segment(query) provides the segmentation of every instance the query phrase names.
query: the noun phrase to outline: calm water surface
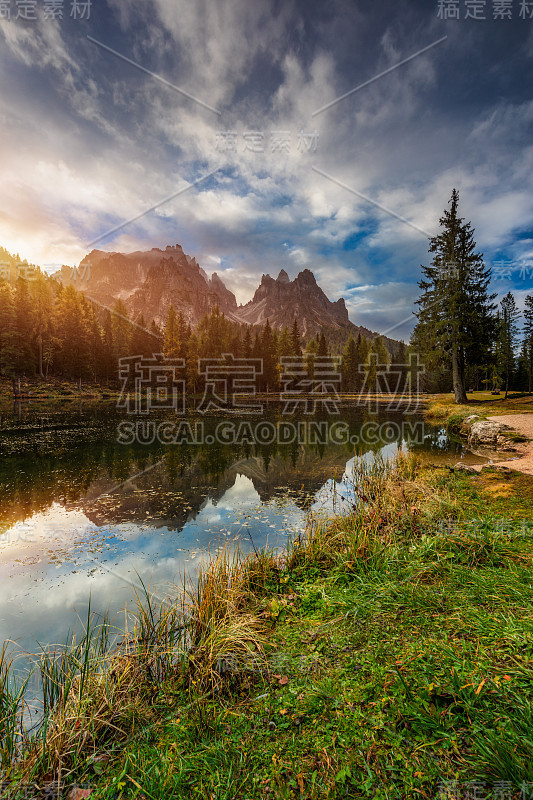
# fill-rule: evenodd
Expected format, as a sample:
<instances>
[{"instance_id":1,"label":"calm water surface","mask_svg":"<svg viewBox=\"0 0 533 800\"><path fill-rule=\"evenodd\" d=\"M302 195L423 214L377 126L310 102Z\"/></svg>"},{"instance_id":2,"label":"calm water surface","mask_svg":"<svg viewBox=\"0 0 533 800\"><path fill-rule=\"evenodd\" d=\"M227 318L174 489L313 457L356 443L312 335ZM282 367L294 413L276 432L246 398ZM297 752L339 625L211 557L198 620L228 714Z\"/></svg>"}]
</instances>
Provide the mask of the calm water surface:
<instances>
[{"instance_id":1,"label":"calm water surface","mask_svg":"<svg viewBox=\"0 0 533 800\"><path fill-rule=\"evenodd\" d=\"M198 568L219 546L249 548L283 547L288 537L304 529L307 511L326 513L341 511L350 492L350 473L354 457L392 456L399 447L419 452L432 463L476 460L457 442L451 441L442 430L422 423L419 417L385 414L371 415L344 405L338 418L326 420L326 426L342 421L350 441L338 441L338 431L328 443L297 441L283 445L261 444L249 437L231 444L198 444L122 443L116 439L121 421L115 410L80 408L47 413L28 407L0 415L0 641L10 639L23 651L35 652L38 644L59 642L86 615L89 598L93 611L115 614L130 604L140 578L163 598L186 572L194 579ZM372 443L354 443L367 423L374 423ZM211 417L203 422L212 433L225 418ZM402 422L417 423L415 437L402 428ZM282 418L275 407L266 416L274 424ZM310 418L290 419L307 424Z\"/></svg>"}]
</instances>

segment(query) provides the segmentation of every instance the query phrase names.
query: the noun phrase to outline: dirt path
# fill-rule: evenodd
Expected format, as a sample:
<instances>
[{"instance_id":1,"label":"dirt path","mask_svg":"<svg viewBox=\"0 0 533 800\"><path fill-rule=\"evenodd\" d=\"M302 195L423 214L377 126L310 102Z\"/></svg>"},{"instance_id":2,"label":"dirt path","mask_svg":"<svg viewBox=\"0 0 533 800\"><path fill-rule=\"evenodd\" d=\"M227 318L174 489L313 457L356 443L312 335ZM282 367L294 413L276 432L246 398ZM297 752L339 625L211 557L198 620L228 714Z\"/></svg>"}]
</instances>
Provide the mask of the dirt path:
<instances>
[{"instance_id":1,"label":"dirt path","mask_svg":"<svg viewBox=\"0 0 533 800\"><path fill-rule=\"evenodd\" d=\"M533 412L523 414L512 414L493 416L487 418L508 426L518 433L532 440L533 440ZM523 454L505 461L497 461L498 466L505 466L528 475L533 475L533 441L516 446Z\"/></svg>"}]
</instances>

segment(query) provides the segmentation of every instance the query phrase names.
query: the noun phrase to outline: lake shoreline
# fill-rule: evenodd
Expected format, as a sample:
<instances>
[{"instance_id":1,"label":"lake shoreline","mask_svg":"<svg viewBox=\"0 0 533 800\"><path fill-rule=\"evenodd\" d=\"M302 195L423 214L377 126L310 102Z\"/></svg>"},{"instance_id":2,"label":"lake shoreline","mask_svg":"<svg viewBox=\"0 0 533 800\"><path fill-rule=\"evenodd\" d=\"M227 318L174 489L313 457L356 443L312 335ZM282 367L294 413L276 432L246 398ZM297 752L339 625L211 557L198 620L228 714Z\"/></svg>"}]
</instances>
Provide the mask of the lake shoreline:
<instances>
[{"instance_id":1,"label":"lake shoreline","mask_svg":"<svg viewBox=\"0 0 533 800\"><path fill-rule=\"evenodd\" d=\"M34 402L59 404L79 401L108 403L118 399L122 394L122 389L117 379L106 382L64 380L60 378L22 378L20 392L14 392L12 381L0 377L0 403L5 404ZM371 393L367 394L340 392L330 393L325 392L318 395L329 401L337 399L341 401L360 400L364 398L367 403L370 398L373 402L389 403L393 400L399 403L412 404L413 397L407 394L403 395L382 393ZM239 393L239 397L246 399L257 399L275 402L283 402L283 393L279 391L273 392L264 392L258 391L252 394ZM420 406L425 405L432 396L425 394L419 394L416 399ZM307 394L303 391L298 393L298 398L317 397L317 394ZM192 399L201 399L202 393L190 395Z\"/></svg>"},{"instance_id":2,"label":"lake shoreline","mask_svg":"<svg viewBox=\"0 0 533 800\"><path fill-rule=\"evenodd\" d=\"M226 797L339 797L389 792L388 797L436 796L443 781L483 781L487 790L503 779L511 782L518 796L520 782L533 779L523 739L529 706L524 693L533 680L530 657L523 647L533 609L531 478L487 470L477 476L423 467L411 456L399 456L394 467L359 468L357 487L363 501L346 516L311 522L305 536L294 542L284 556L256 555L234 564L219 558L206 568L197 590L189 596L190 632L188 655L154 682L154 651L169 633L158 614L139 616L147 648L129 659L127 652L105 666L115 673L121 693L92 671L75 704L76 685L67 707L51 712L46 759L29 745L24 780L43 782L59 765L68 785L89 785L92 798L186 795L202 790L207 797L225 787ZM15 779L16 769L4 767L5 776Z\"/></svg>"}]
</instances>

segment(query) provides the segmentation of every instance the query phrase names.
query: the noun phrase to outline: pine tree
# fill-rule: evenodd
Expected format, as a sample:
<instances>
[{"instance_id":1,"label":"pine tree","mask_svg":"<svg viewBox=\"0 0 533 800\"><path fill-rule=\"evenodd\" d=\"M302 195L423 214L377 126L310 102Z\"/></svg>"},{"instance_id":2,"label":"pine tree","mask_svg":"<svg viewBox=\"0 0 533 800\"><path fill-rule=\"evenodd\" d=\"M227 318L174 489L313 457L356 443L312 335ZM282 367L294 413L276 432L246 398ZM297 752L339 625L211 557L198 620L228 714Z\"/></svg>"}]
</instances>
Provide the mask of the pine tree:
<instances>
[{"instance_id":1,"label":"pine tree","mask_svg":"<svg viewBox=\"0 0 533 800\"><path fill-rule=\"evenodd\" d=\"M356 390L358 373L357 344L351 335L346 344L342 358L341 367L342 382L343 392L354 393Z\"/></svg>"},{"instance_id":2,"label":"pine tree","mask_svg":"<svg viewBox=\"0 0 533 800\"><path fill-rule=\"evenodd\" d=\"M158 342L148 330L142 313L136 323L132 326L133 328L130 345L130 354L134 356L138 355L147 358L151 357L154 351L154 345Z\"/></svg>"},{"instance_id":3,"label":"pine tree","mask_svg":"<svg viewBox=\"0 0 533 800\"><path fill-rule=\"evenodd\" d=\"M301 337L298 326L297 319L295 316L291 334L292 342L292 355L296 356L298 357L302 355Z\"/></svg>"},{"instance_id":4,"label":"pine tree","mask_svg":"<svg viewBox=\"0 0 533 800\"><path fill-rule=\"evenodd\" d=\"M0 372L6 376L14 378L16 371L16 355L14 343L15 318L14 295L12 287L6 282L2 280L0 283Z\"/></svg>"},{"instance_id":5,"label":"pine tree","mask_svg":"<svg viewBox=\"0 0 533 800\"><path fill-rule=\"evenodd\" d=\"M261 352L261 357L263 361L263 367L262 382L264 387L267 391L271 391L277 389L277 379L278 375L276 345L274 336L268 318L267 319L263 329L260 342Z\"/></svg>"},{"instance_id":6,"label":"pine tree","mask_svg":"<svg viewBox=\"0 0 533 800\"><path fill-rule=\"evenodd\" d=\"M57 361L59 370L65 377L79 379L87 372L88 364L88 351L89 333L86 314L80 296L70 284L64 288L58 295L54 309L54 322L58 344L58 356Z\"/></svg>"},{"instance_id":7,"label":"pine tree","mask_svg":"<svg viewBox=\"0 0 533 800\"><path fill-rule=\"evenodd\" d=\"M106 309L104 313L102 336L102 358L100 368L105 379L108 383L111 377L117 377L117 365L114 354L112 320L110 311Z\"/></svg>"},{"instance_id":8,"label":"pine tree","mask_svg":"<svg viewBox=\"0 0 533 800\"><path fill-rule=\"evenodd\" d=\"M319 338L317 354L320 357L328 357L328 347L326 339L325 334L322 332Z\"/></svg>"},{"instance_id":9,"label":"pine tree","mask_svg":"<svg viewBox=\"0 0 533 800\"><path fill-rule=\"evenodd\" d=\"M507 399L509 388L515 365L515 351L517 342L518 330L517 321L520 315L515 302L514 297L510 291L502 300L500 304L498 345L498 359L501 372L505 382L505 399Z\"/></svg>"},{"instance_id":10,"label":"pine tree","mask_svg":"<svg viewBox=\"0 0 533 800\"><path fill-rule=\"evenodd\" d=\"M367 355L366 385L367 391L372 392L388 391L389 389L387 372L390 361L390 355L381 336L377 336L370 344Z\"/></svg>"},{"instance_id":11,"label":"pine tree","mask_svg":"<svg viewBox=\"0 0 533 800\"><path fill-rule=\"evenodd\" d=\"M525 304L523 316L525 321L523 331L523 349L527 374L527 382L529 395L532 391L533 373L533 295L527 295L525 299Z\"/></svg>"},{"instance_id":12,"label":"pine tree","mask_svg":"<svg viewBox=\"0 0 533 800\"><path fill-rule=\"evenodd\" d=\"M199 347L199 341L197 336L195 333L191 333L187 343L186 366L187 390L193 394L196 392L199 376L198 371Z\"/></svg>"},{"instance_id":13,"label":"pine tree","mask_svg":"<svg viewBox=\"0 0 533 800\"><path fill-rule=\"evenodd\" d=\"M529 382L528 381L528 367L529 357L527 340L523 338L522 342L520 354L517 361L517 367L515 379L516 387L519 391L528 391Z\"/></svg>"},{"instance_id":14,"label":"pine tree","mask_svg":"<svg viewBox=\"0 0 533 800\"><path fill-rule=\"evenodd\" d=\"M282 330L279 336L278 343L278 349L279 357L287 357L293 355L293 343L291 333L287 327L285 326Z\"/></svg>"},{"instance_id":15,"label":"pine tree","mask_svg":"<svg viewBox=\"0 0 533 800\"><path fill-rule=\"evenodd\" d=\"M434 254L431 265L422 267L423 277L419 283L422 293L417 303L420 307L417 324L413 333L412 344L424 358L428 367L437 364L451 364L453 388L456 403L467 403L465 384L465 368L467 364L478 364L488 361L494 326L492 296L487 291L492 271L484 266L481 254L477 253L473 230L469 222L465 223L458 213L459 194L454 188L449 206L440 219L441 232L430 240L429 252Z\"/></svg>"},{"instance_id":16,"label":"pine tree","mask_svg":"<svg viewBox=\"0 0 533 800\"><path fill-rule=\"evenodd\" d=\"M27 280L20 278L15 283L14 304L14 327L12 340L15 354L15 370L18 375L34 374L36 370L36 354L33 346L34 336L34 315L29 290L29 285Z\"/></svg>"},{"instance_id":17,"label":"pine tree","mask_svg":"<svg viewBox=\"0 0 533 800\"><path fill-rule=\"evenodd\" d=\"M165 357L171 359L179 358L181 349L181 342L179 336L179 321L173 305L171 303L168 313L165 326L163 352Z\"/></svg>"},{"instance_id":18,"label":"pine tree","mask_svg":"<svg viewBox=\"0 0 533 800\"><path fill-rule=\"evenodd\" d=\"M130 354L130 343L133 329L129 317L127 309L123 301L119 299L114 304L112 310L112 326L114 355L117 360Z\"/></svg>"},{"instance_id":19,"label":"pine tree","mask_svg":"<svg viewBox=\"0 0 533 800\"><path fill-rule=\"evenodd\" d=\"M33 310L34 316L34 333L37 345L38 355L38 371L41 378L44 377L43 365L44 359L44 351L46 348L48 359L47 357L48 365L52 344L52 295L50 283L44 275L38 271L35 282L32 287Z\"/></svg>"},{"instance_id":20,"label":"pine tree","mask_svg":"<svg viewBox=\"0 0 533 800\"><path fill-rule=\"evenodd\" d=\"M242 349L243 357L250 358L252 354L252 343L251 339L250 326L246 326L246 329L244 334L243 343Z\"/></svg>"},{"instance_id":21,"label":"pine tree","mask_svg":"<svg viewBox=\"0 0 533 800\"><path fill-rule=\"evenodd\" d=\"M409 371L407 360L408 359L407 346L403 341L400 341L399 346L391 358L391 383L390 390L399 394L404 393L407 389L407 379ZM415 390L417 387L416 385L411 387L411 391Z\"/></svg>"},{"instance_id":22,"label":"pine tree","mask_svg":"<svg viewBox=\"0 0 533 800\"><path fill-rule=\"evenodd\" d=\"M317 340L313 337L307 342L305 351L306 355L307 373L310 379L314 377L314 372L315 360L318 353L319 345Z\"/></svg>"},{"instance_id":23,"label":"pine tree","mask_svg":"<svg viewBox=\"0 0 533 800\"><path fill-rule=\"evenodd\" d=\"M233 357L237 359L242 357L242 352L243 346L240 335L240 332L238 328L236 328L233 334L230 347L229 352Z\"/></svg>"},{"instance_id":24,"label":"pine tree","mask_svg":"<svg viewBox=\"0 0 533 800\"><path fill-rule=\"evenodd\" d=\"M187 349L188 327L186 322L182 311L177 312L176 321L177 336L179 344L179 357L185 358Z\"/></svg>"},{"instance_id":25,"label":"pine tree","mask_svg":"<svg viewBox=\"0 0 533 800\"><path fill-rule=\"evenodd\" d=\"M259 331L256 330L252 350L252 357L262 359L262 351L261 340L260 336Z\"/></svg>"},{"instance_id":26,"label":"pine tree","mask_svg":"<svg viewBox=\"0 0 533 800\"><path fill-rule=\"evenodd\" d=\"M367 362L368 356L370 349L370 343L366 337L359 333L356 346L356 358L355 379L355 384L354 391L359 392L362 390L365 377L365 372L362 368Z\"/></svg>"},{"instance_id":27,"label":"pine tree","mask_svg":"<svg viewBox=\"0 0 533 800\"><path fill-rule=\"evenodd\" d=\"M101 369L103 349L102 329L94 309L91 304L86 301L84 302L88 337L87 342L88 364L95 382Z\"/></svg>"}]
</instances>

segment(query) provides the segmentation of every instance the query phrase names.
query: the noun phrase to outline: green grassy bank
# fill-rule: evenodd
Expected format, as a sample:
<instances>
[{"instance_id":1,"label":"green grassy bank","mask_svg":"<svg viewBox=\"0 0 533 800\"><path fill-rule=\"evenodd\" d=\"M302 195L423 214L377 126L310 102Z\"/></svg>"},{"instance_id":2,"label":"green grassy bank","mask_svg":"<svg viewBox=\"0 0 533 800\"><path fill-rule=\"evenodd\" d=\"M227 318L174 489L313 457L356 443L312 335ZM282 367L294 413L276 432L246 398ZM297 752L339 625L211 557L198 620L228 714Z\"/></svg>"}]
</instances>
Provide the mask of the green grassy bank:
<instances>
[{"instance_id":1,"label":"green grassy bank","mask_svg":"<svg viewBox=\"0 0 533 800\"><path fill-rule=\"evenodd\" d=\"M6 737L9 708L3 708L3 774L12 781L8 790L15 797L17 781L43 786L59 778L65 787L86 784L92 798L417 798L516 798L533 796L533 513L533 480L515 473L486 470L476 477L444 469L427 469L407 455L391 465L360 466L354 478L360 501L347 517L311 522L305 537L295 542L281 559L267 555L235 560L220 555L176 604L155 608L143 597L136 625L119 648L106 655L100 639L82 642L67 664L51 656L40 665L48 692L47 725L24 742L17 765Z\"/></svg>"}]
</instances>

